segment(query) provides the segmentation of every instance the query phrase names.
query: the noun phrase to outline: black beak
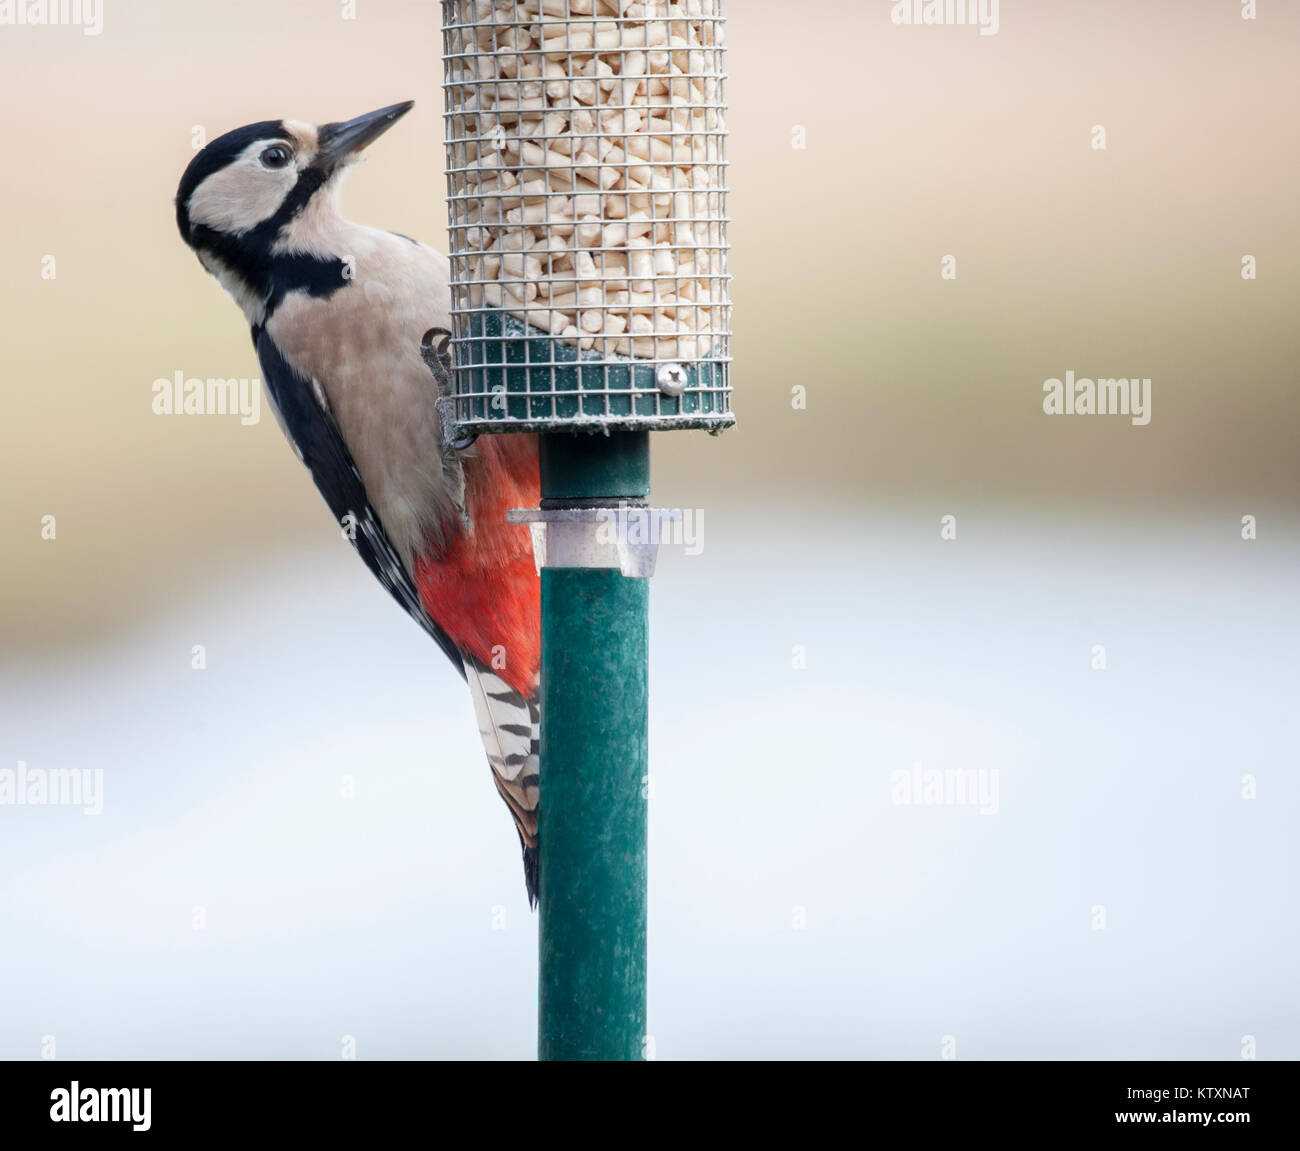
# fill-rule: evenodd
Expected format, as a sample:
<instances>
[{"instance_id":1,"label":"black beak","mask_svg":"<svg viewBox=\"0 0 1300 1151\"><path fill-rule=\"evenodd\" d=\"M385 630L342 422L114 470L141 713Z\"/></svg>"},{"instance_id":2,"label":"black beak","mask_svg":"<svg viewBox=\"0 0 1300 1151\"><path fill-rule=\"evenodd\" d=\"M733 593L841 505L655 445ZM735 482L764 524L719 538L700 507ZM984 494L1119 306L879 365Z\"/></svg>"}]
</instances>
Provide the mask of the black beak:
<instances>
[{"instance_id":1,"label":"black beak","mask_svg":"<svg viewBox=\"0 0 1300 1151\"><path fill-rule=\"evenodd\" d=\"M414 101L405 101L346 121L323 125L319 130L317 161L328 167L333 167L359 152L388 130L394 123L413 107Z\"/></svg>"}]
</instances>

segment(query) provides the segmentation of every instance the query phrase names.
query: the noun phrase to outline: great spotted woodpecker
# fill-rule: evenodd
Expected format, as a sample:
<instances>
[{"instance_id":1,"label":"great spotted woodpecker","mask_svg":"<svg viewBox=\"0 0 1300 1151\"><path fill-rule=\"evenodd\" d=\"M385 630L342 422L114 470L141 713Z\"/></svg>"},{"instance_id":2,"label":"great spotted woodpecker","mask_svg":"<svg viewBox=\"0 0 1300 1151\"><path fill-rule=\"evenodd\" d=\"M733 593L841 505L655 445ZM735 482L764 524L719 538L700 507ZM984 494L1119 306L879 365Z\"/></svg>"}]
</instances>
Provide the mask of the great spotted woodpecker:
<instances>
[{"instance_id":1,"label":"great spotted woodpecker","mask_svg":"<svg viewBox=\"0 0 1300 1151\"><path fill-rule=\"evenodd\" d=\"M450 329L449 265L444 255L406 237L345 221L339 209L341 179L362 151L413 107L408 101L344 122L320 125L291 120L264 121L236 129L210 142L187 166L176 197L177 220L183 240L240 306L250 325L268 396L284 432L369 569L451 659L468 681L494 782L510 811L521 839L528 896L535 905L538 881L539 586L527 527L506 524L506 509L539 505L536 437L519 435L485 437L467 451L446 444L440 428L437 382L420 350L430 329Z\"/></svg>"}]
</instances>

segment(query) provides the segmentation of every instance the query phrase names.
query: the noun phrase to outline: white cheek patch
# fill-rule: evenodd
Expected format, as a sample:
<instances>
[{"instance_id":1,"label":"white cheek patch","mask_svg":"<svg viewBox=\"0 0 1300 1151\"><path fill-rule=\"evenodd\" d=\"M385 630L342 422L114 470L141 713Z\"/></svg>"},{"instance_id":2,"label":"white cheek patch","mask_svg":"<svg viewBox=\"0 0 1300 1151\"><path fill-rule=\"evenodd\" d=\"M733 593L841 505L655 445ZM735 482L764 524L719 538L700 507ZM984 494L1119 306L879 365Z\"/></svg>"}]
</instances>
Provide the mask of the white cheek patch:
<instances>
[{"instance_id":1,"label":"white cheek patch","mask_svg":"<svg viewBox=\"0 0 1300 1151\"><path fill-rule=\"evenodd\" d=\"M259 156L266 147L276 142L268 140L251 144L236 161L205 179L190 197L189 214L192 224L204 225L219 232L239 234L250 230L274 215L292 190L298 178L297 166L291 164L280 170L267 169L260 163Z\"/></svg>"}]
</instances>

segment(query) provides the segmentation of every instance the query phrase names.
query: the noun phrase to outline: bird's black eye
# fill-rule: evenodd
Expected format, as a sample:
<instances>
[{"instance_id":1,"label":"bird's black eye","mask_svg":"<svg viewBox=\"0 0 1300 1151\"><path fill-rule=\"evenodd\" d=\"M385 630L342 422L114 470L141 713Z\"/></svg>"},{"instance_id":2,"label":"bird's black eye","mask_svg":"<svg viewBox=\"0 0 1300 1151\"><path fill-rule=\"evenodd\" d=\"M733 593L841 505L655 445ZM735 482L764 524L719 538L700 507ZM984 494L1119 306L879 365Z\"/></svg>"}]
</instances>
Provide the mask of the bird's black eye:
<instances>
[{"instance_id":1,"label":"bird's black eye","mask_svg":"<svg viewBox=\"0 0 1300 1151\"><path fill-rule=\"evenodd\" d=\"M273 145L263 150L260 157L262 164L268 168L277 169L285 167L291 159L291 155L288 149L279 145Z\"/></svg>"}]
</instances>

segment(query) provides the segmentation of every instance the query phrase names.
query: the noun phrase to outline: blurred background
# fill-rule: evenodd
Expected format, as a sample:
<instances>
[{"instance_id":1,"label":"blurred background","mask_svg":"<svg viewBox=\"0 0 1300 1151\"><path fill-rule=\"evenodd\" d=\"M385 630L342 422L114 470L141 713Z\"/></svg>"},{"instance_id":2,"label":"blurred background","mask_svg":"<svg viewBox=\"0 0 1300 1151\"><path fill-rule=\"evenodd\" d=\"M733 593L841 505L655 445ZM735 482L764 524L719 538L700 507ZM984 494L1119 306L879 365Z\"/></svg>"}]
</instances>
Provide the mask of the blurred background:
<instances>
[{"instance_id":1,"label":"blurred background","mask_svg":"<svg viewBox=\"0 0 1300 1151\"><path fill-rule=\"evenodd\" d=\"M655 437L655 501L702 511L703 553L667 548L652 586L651 1028L658 1058L1300 1058L1297 925L1297 391L1300 230L1300 7L1265 1L1248 21L1238 0L1001 0L999 30L894 25L891 0L731 0L729 26L737 428ZM514 831L493 790L460 679L357 562L272 419L152 414L156 378L259 375L244 320L177 237L171 198L196 140L263 118L334 121L409 97L418 106L349 179L349 216L446 247L437 3L228 1L219 7L105 0L101 35L73 27L0 26L0 324L6 365L0 463L6 497L0 588L0 769L102 769L103 812L0 804L0 1058L338 1058L350 1035L359 1058L533 1057L536 924L526 905ZM1152 379L1152 421L1044 415L1043 382L1066 375ZM997 788L997 807L898 802L918 761L924 770L974 771Z\"/></svg>"}]
</instances>

